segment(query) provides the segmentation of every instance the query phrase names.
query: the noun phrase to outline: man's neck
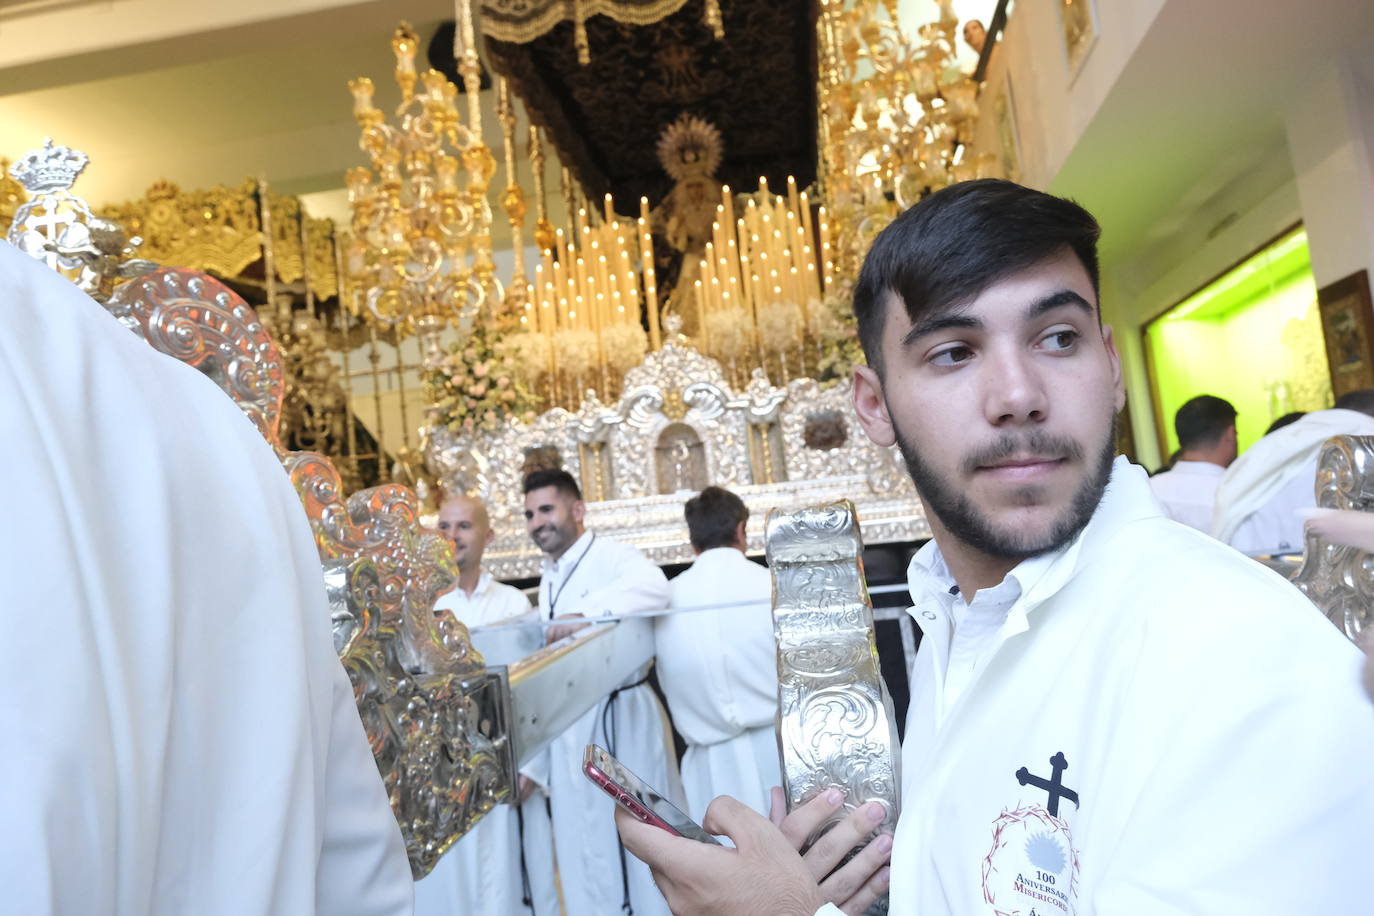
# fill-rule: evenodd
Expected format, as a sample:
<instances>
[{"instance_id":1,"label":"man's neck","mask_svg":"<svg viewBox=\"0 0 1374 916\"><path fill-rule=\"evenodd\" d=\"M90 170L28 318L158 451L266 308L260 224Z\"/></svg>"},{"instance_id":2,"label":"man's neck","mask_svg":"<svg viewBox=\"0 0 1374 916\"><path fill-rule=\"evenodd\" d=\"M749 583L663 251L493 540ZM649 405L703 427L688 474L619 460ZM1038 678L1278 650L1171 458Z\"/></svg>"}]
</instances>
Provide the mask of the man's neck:
<instances>
[{"instance_id":1,"label":"man's neck","mask_svg":"<svg viewBox=\"0 0 1374 916\"><path fill-rule=\"evenodd\" d=\"M480 563L475 563L467 568L460 568L460 573L458 581L459 588L469 597L471 597L480 581L482 572Z\"/></svg>"},{"instance_id":2,"label":"man's neck","mask_svg":"<svg viewBox=\"0 0 1374 916\"><path fill-rule=\"evenodd\" d=\"M573 539L561 549L555 552L550 552L548 555L551 561L557 562L582 539L583 535L586 533L586 529L582 528L577 531Z\"/></svg>"},{"instance_id":3,"label":"man's neck","mask_svg":"<svg viewBox=\"0 0 1374 916\"><path fill-rule=\"evenodd\" d=\"M941 538L935 537L946 564L965 601L971 601L979 590L995 587L1003 581L1008 573L1020 563L1018 559L991 556L972 549L951 537Z\"/></svg>"},{"instance_id":4,"label":"man's neck","mask_svg":"<svg viewBox=\"0 0 1374 916\"><path fill-rule=\"evenodd\" d=\"M927 515L934 539L949 570L965 601L972 601L975 594L981 589L994 587L1002 582L1006 575L1020 563L1018 559L994 556L972 547L948 531L933 514L927 511Z\"/></svg>"}]
</instances>

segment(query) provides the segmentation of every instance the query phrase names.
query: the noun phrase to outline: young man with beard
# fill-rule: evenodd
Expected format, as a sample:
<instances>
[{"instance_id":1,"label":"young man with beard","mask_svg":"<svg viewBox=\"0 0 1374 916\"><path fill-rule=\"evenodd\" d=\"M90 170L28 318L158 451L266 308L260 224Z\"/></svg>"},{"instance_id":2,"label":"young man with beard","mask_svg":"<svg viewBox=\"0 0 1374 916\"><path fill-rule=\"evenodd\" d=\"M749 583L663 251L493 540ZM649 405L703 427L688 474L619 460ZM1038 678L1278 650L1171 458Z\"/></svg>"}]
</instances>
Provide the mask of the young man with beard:
<instances>
[{"instance_id":1,"label":"young man with beard","mask_svg":"<svg viewBox=\"0 0 1374 916\"><path fill-rule=\"evenodd\" d=\"M584 746L595 742L608 750L645 782L669 794L680 807L683 803L665 712L648 683L648 663L553 741L538 763L524 771L549 791L558 871L567 916L597 916L623 912L643 916L665 914L668 908L644 865L621 850L608 797L582 774ZM540 618L566 621L549 628L548 639L551 643L588 625L589 619L665 608L669 597L668 583L661 570L636 548L584 529L585 504L575 479L564 470L545 470L529 473L524 482L525 515L529 536L545 555L539 590Z\"/></svg>"},{"instance_id":2,"label":"young man with beard","mask_svg":"<svg viewBox=\"0 0 1374 916\"><path fill-rule=\"evenodd\" d=\"M1112 333L1099 319L1095 220L1075 204L1006 182L961 183L934 194L895 220L874 242L856 287L855 310L870 366L856 369L854 406L872 440L900 448L925 506L934 537L911 563L912 615L924 634L913 677L902 764L902 809L892 850L889 911L897 916L960 914L1360 913L1368 910L1362 851L1374 825L1374 785L1365 773L1374 753L1374 715L1359 691L1359 654L1288 583L1223 545L1164 517L1142 470L1113 455L1113 421L1125 398ZM833 803L817 798L774 826L728 800L715 803L704 826L733 837L737 850L712 849L621 818L626 845L652 865L675 913L801 913L862 911L885 880L882 869L870 878L873 846L821 884L835 860L833 851L800 859L792 849Z\"/></svg>"}]
</instances>

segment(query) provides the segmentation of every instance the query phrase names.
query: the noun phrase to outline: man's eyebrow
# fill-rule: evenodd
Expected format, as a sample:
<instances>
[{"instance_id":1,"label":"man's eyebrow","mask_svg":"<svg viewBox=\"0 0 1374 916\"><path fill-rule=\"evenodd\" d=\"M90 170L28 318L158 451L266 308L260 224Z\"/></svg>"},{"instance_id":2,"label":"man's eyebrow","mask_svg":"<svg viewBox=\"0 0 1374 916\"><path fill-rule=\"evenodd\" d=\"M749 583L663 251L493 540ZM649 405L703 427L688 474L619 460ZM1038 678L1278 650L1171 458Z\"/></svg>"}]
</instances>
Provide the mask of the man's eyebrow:
<instances>
[{"instance_id":1,"label":"man's eyebrow","mask_svg":"<svg viewBox=\"0 0 1374 916\"><path fill-rule=\"evenodd\" d=\"M1027 319L1034 319L1053 309L1066 305L1075 305L1080 307L1091 316L1095 313L1094 307L1077 292L1068 289L1064 289L1031 302L1026 311Z\"/></svg>"},{"instance_id":2,"label":"man's eyebrow","mask_svg":"<svg viewBox=\"0 0 1374 916\"><path fill-rule=\"evenodd\" d=\"M950 312L925 317L916 323L902 338L901 345L906 347L911 345L924 336L948 329L977 329L983 326L982 321L971 316Z\"/></svg>"}]
</instances>

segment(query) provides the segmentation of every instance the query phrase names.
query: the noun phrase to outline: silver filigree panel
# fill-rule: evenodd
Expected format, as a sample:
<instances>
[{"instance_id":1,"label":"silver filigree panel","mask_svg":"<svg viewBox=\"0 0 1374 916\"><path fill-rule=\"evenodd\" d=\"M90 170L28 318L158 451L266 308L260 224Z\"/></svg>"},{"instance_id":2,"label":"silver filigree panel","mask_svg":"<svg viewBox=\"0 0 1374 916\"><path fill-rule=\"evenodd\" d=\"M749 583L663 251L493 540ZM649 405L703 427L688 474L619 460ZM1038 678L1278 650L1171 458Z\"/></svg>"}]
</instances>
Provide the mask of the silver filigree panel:
<instances>
[{"instance_id":1,"label":"silver filigree panel","mask_svg":"<svg viewBox=\"0 0 1374 916\"><path fill-rule=\"evenodd\" d=\"M419 502L411 489L392 484L344 496L338 472L326 457L312 452L284 452L276 435L283 388L280 353L249 305L212 276L164 268L119 288L107 307L155 348L195 366L216 381L252 419L277 452L300 497L315 536L334 629L335 646L352 683L361 718L405 841L414 877L422 878L449 847L513 790L514 767L508 740L506 688L503 671L486 669L481 656L472 649L466 629L450 612L433 613L434 599L455 585L457 573L450 546L440 535L419 526Z\"/></svg>"},{"instance_id":2,"label":"silver filigree panel","mask_svg":"<svg viewBox=\"0 0 1374 916\"><path fill-rule=\"evenodd\" d=\"M861 506L870 543L913 540L930 536L921 505L895 450L876 447L859 429L853 415L849 382L823 389L813 380L795 380L785 388L770 385L762 370L756 370L742 393L731 388L719 363L682 344L669 344L626 373L623 397L609 407L589 396L575 414L558 408L541 415L529 426L512 419L496 433L460 437L443 428L430 429L426 460L446 490L473 492L485 501L492 515L495 538L485 557L494 575L503 578L531 578L540 572L540 556L526 536L520 483L527 450L549 445L559 450L570 473L582 480L588 501L588 524L601 534L634 543L658 563L686 562L692 558L681 510L682 494L660 494L656 447L665 429L680 421L698 435L705 458L707 482L730 488L745 500L755 521L749 533L750 549L762 551L764 514L774 507L794 508L848 497ZM825 449L808 447L804 433L808 419L822 413L841 416L848 432L841 446ZM765 447L751 429L780 431L782 472L774 483L754 474L779 456L758 454ZM599 489L582 460L596 448L610 470Z\"/></svg>"},{"instance_id":3,"label":"silver filigree panel","mask_svg":"<svg viewBox=\"0 0 1374 916\"><path fill-rule=\"evenodd\" d=\"M881 829L894 830L899 813L900 747L893 706L879 671L872 612L861 567L863 545L853 504L842 501L791 513L771 512L767 522L767 555L774 582L774 630L777 643L778 697L777 730L785 793L789 811L832 785L844 793L846 803L809 838L807 844L869 800L883 803L888 813Z\"/></svg>"},{"instance_id":4,"label":"silver filigree panel","mask_svg":"<svg viewBox=\"0 0 1374 916\"><path fill-rule=\"evenodd\" d=\"M1354 547L1329 543L1310 533L1306 536L1303 562L1292 580L1346 636L1357 642L1374 620L1374 555ZM1320 508L1374 512L1374 436L1336 436L1326 442L1320 455L1316 485L1316 502Z\"/></svg>"}]
</instances>

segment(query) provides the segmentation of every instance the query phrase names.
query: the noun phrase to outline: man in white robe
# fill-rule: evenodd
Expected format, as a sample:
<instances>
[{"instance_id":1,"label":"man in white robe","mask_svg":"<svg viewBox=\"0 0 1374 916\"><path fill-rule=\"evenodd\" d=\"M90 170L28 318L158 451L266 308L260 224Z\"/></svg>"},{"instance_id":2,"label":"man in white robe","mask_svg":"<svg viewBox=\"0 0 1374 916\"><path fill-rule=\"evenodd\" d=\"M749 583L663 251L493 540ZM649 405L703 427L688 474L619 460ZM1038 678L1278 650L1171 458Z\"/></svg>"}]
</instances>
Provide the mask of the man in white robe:
<instances>
[{"instance_id":1,"label":"man in white robe","mask_svg":"<svg viewBox=\"0 0 1374 916\"><path fill-rule=\"evenodd\" d=\"M669 583L673 609L733 604L718 610L688 612L659 618L654 622L659 678L676 728L688 744L680 767L689 814L700 822L710 801L720 795L730 795L764 816L770 811L772 787L781 785L775 718L777 709L776 651L771 614L771 576L767 568L750 561L744 552L748 509L737 495L721 488L709 487L685 503L684 512L696 560Z\"/></svg>"},{"instance_id":2,"label":"man in white robe","mask_svg":"<svg viewBox=\"0 0 1374 916\"><path fill-rule=\"evenodd\" d=\"M5 636L1 639L0 752L0 885L5 913L122 916L359 914L410 913L413 885L402 839L361 726L351 686L335 652L319 557L301 503L273 452L236 405L205 375L151 348L58 274L0 241L0 476L9 488L5 525L0 526L0 571L5 582Z\"/></svg>"},{"instance_id":3,"label":"man in white robe","mask_svg":"<svg viewBox=\"0 0 1374 916\"><path fill-rule=\"evenodd\" d=\"M704 827L731 835L738 849L709 848L621 817L626 846L650 859L676 914L768 912L778 916L861 912L890 876L890 914L1231 914L1355 916L1370 909L1363 858L1374 820L1374 787L1365 764L1374 757L1374 715L1359 685L1359 653L1289 583L1217 542L1163 517L1141 470L1112 455L1114 417L1123 402L1119 359L1097 305L1096 221L1075 204L1003 181L982 180L940 190L895 219L870 248L855 291L855 310L869 365L856 369L855 407L860 421L875 443L899 446L925 506L934 537L911 563L912 616L924 632L914 670L902 765L902 804L889 867L876 872L878 839L832 876L843 842L800 858L791 850L835 803L819 796L774 826L729 799L714 802ZM861 809L830 832L852 843Z\"/></svg>"},{"instance_id":4,"label":"man in white robe","mask_svg":"<svg viewBox=\"0 0 1374 916\"><path fill-rule=\"evenodd\" d=\"M1302 510L1315 507L1315 479L1321 447L1327 439L1339 435L1374 435L1374 388L1344 394L1331 409L1307 413L1294 422L1262 437L1229 467L1218 488L1211 534L1242 552L1253 555L1290 551L1301 552L1304 544Z\"/></svg>"},{"instance_id":5,"label":"man in white robe","mask_svg":"<svg viewBox=\"0 0 1374 916\"><path fill-rule=\"evenodd\" d=\"M1205 533L1209 533L1216 500L1216 491L1225 470L1237 457L1236 411L1228 401L1209 395L1200 395L1189 400L1176 411L1174 424L1180 447L1180 454L1172 467L1150 478L1150 487L1168 517Z\"/></svg>"},{"instance_id":6,"label":"man in white robe","mask_svg":"<svg viewBox=\"0 0 1374 916\"><path fill-rule=\"evenodd\" d=\"M603 916L620 913L627 901L636 916L665 916L669 911L646 866L621 850L613 819L614 803L582 773L584 746L595 742L608 750L641 779L681 805L681 792L665 712L647 682L648 664L605 700L597 704L554 741L540 763L524 772L549 789L558 872L567 916ZM525 518L532 539L545 555L539 593L541 619L568 621L550 628L550 643L578 630L596 617L662 609L668 604L668 584L661 570L633 547L584 529L585 506L575 480L565 471L535 471L524 482Z\"/></svg>"},{"instance_id":7,"label":"man in white robe","mask_svg":"<svg viewBox=\"0 0 1374 916\"><path fill-rule=\"evenodd\" d=\"M534 783L521 776L521 805L500 804L443 855L429 874L415 885L416 916L558 916L559 908L554 875L551 830L543 793L534 793ZM508 622L523 616L535 616L535 609L519 590L495 580L482 566L482 557L494 534L483 502L465 494L446 499L439 509L437 528L451 543L460 576L454 589L436 600L435 612L449 611L469 628Z\"/></svg>"}]
</instances>

